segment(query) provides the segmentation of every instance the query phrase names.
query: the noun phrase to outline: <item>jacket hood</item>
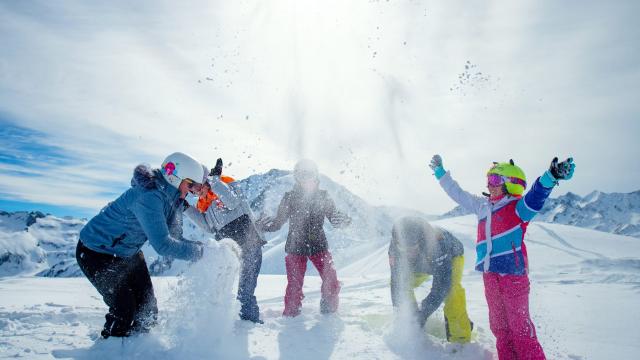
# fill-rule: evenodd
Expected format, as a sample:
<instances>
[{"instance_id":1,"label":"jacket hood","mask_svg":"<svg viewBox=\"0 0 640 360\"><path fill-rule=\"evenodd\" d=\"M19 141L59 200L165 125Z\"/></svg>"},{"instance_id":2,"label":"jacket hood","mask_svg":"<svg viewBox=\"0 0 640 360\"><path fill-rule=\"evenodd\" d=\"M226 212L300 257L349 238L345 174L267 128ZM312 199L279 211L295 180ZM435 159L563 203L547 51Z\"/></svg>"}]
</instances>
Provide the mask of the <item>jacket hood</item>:
<instances>
[{"instance_id":1,"label":"jacket hood","mask_svg":"<svg viewBox=\"0 0 640 360\"><path fill-rule=\"evenodd\" d=\"M140 164L134 169L133 173L133 177L131 181L131 186L134 187L138 186L147 189L153 189L157 187L157 177L155 173L148 165Z\"/></svg>"}]
</instances>

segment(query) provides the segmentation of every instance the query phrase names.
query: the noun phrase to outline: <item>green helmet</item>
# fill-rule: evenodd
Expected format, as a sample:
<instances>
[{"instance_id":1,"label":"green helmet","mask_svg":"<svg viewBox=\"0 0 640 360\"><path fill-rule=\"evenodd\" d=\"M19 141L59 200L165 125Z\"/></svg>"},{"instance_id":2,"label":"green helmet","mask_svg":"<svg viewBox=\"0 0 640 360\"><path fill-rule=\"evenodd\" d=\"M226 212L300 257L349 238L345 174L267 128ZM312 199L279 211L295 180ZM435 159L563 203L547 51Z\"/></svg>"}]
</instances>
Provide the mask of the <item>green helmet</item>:
<instances>
[{"instance_id":1,"label":"green helmet","mask_svg":"<svg viewBox=\"0 0 640 360\"><path fill-rule=\"evenodd\" d=\"M526 177L524 171L519 167L514 164L513 159L508 162L502 163L494 163L493 167L489 169L487 175L494 174L502 176L504 180L505 187L508 193L512 195L521 196L526 188Z\"/></svg>"}]
</instances>

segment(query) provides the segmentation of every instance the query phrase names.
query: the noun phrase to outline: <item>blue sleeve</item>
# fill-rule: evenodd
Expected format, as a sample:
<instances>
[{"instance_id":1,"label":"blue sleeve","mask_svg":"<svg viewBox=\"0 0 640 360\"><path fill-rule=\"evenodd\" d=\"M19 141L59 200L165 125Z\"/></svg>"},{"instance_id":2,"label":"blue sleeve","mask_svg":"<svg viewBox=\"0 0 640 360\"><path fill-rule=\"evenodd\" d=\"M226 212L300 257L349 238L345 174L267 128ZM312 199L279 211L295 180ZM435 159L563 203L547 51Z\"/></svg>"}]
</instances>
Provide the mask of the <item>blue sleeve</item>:
<instances>
[{"instance_id":1,"label":"blue sleeve","mask_svg":"<svg viewBox=\"0 0 640 360\"><path fill-rule=\"evenodd\" d=\"M542 208L546 200L550 195L553 189L545 187L540 183L540 177L534 183L532 188L528 191L524 197L519 200L516 206L516 212L521 219L526 222L531 221Z\"/></svg>"},{"instance_id":2,"label":"blue sleeve","mask_svg":"<svg viewBox=\"0 0 640 360\"><path fill-rule=\"evenodd\" d=\"M179 239L183 238L183 215L179 208L174 214L172 218L170 219L168 224L169 232L169 236L175 239Z\"/></svg>"},{"instance_id":3,"label":"blue sleeve","mask_svg":"<svg viewBox=\"0 0 640 360\"><path fill-rule=\"evenodd\" d=\"M163 203L161 199L155 195L151 194L141 197L133 206L132 210L151 245L161 256L171 256L179 259L188 260L192 260L197 259L200 250L195 243L187 241L179 241L172 238L169 233L169 229L166 221L163 209Z\"/></svg>"}]
</instances>

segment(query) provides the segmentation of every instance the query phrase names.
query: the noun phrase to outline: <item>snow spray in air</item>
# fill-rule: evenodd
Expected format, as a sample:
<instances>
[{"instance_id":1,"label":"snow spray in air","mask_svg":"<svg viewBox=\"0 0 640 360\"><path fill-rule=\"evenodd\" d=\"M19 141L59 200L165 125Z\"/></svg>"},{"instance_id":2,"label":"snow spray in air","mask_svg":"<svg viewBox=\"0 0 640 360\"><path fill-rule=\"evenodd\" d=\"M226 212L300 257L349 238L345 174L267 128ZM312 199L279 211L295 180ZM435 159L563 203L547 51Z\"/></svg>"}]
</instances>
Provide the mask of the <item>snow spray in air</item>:
<instances>
[{"instance_id":1,"label":"snow spray in air","mask_svg":"<svg viewBox=\"0 0 640 360\"><path fill-rule=\"evenodd\" d=\"M238 314L238 304L234 292L239 269L239 257L241 250L233 241L226 239L219 242L210 242L205 249L203 258L188 269L181 278L170 301L171 307L175 307L175 312L168 316L162 330L174 346L172 352L178 353L186 358L206 357L210 358L216 354L223 355L228 347L224 344L233 337L234 324Z\"/></svg>"}]
</instances>

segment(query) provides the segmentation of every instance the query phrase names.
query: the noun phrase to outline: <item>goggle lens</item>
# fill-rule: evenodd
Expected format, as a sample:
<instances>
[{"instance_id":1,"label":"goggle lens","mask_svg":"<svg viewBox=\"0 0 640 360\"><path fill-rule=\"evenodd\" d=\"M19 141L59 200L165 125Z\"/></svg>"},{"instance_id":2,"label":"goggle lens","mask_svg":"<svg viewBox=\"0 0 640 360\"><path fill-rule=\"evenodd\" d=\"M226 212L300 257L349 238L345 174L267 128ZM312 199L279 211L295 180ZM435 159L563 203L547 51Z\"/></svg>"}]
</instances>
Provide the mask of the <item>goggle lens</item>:
<instances>
[{"instance_id":1,"label":"goggle lens","mask_svg":"<svg viewBox=\"0 0 640 360\"><path fill-rule=\"evenodd\" d=\"M503 184L504 184L505 180L504 179L501 175L495 174L489 174L487 178L488 178L488 185L491 186L499 186Z\"/></svg>"}]
</instances>

